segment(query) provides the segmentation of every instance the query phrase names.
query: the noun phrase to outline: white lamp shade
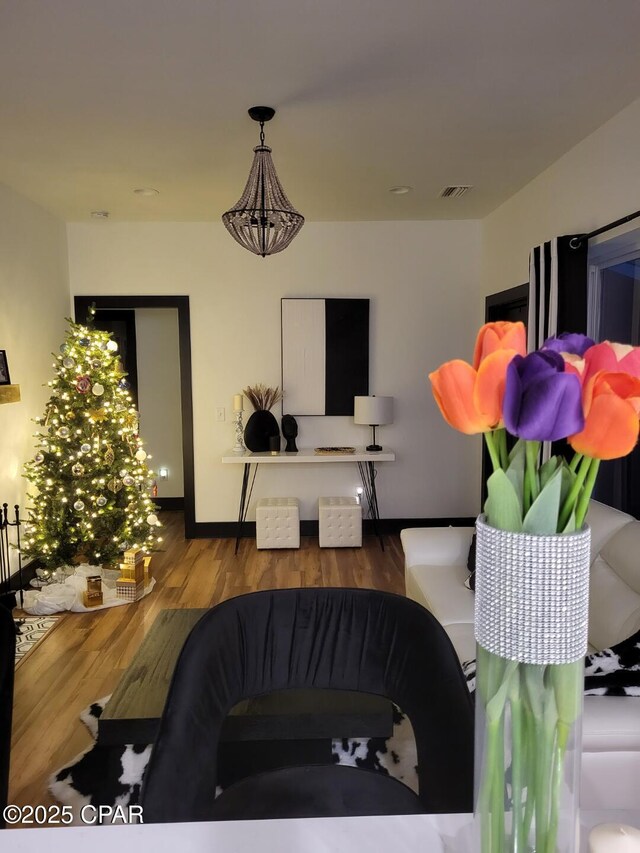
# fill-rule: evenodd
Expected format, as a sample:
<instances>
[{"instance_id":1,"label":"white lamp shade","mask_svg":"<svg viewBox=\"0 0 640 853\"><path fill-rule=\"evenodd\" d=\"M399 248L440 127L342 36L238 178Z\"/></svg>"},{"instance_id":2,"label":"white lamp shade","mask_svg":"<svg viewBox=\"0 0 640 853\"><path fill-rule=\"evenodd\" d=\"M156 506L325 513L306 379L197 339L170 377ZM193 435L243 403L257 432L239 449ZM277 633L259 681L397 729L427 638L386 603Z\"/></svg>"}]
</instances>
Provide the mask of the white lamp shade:
<instances>
[{"instance_id":1,"label":"white lamp shade","mask_svg":"<svg viewBox=\"0 0 640 853\"><path fill-rule=\"evenodd\" d=\"M358 424L375 425L375 426L393 423L393 397L383 396L354 396L354 422Z\"/></svg>"}]
</instances>

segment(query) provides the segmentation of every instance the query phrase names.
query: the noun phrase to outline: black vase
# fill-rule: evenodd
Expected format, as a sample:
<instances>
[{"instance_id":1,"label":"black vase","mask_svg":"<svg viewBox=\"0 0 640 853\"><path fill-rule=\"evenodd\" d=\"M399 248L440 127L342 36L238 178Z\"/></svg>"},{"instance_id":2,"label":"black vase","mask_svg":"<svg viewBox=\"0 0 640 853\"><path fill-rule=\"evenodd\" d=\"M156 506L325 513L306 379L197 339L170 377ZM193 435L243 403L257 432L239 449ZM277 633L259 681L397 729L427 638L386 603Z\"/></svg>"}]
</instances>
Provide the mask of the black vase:
<instances>
[{"instance_id":1,"label":"black vase","mask_svg":"<svg viewBox=\"0 0 640 853\"><path fill-rule=\"evenodd\" d=\"M247 422L244 433L244 441L247 448L253 452L265 452L270 450L270 436L280 436L278 424L276 419L270 411L264 410L258 410L253 413Z\"/></svg>"}]
</instances>

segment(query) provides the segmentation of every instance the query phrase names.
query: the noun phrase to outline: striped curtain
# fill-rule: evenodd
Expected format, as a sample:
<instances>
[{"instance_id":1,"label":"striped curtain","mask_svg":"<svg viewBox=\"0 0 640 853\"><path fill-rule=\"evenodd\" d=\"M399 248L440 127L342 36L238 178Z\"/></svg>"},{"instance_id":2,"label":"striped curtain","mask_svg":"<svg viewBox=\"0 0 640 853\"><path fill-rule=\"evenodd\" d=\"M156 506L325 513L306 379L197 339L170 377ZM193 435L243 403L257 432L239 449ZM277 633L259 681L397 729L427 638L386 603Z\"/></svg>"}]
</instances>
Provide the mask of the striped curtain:
<instances>
[{"instance_id":1,"label":"striped curtain","mask_svg":"<svg viewBox=\"0 0 640 853\"><path fill-rule=\"evenodd\" d=\"M529 296L527 331L528 339L528 350L532 351L541 347L547 338L563 332L587 332L588 277L587 260L587 240L578 241L577 234L555 238L532 249L530 255ZM562 452L560 445L552 447L550 442L544 442L542 448L542 461L549 459L552 452ZM575 247L571 245L571 240L579 244Z\"/></svg>"},{"instance_id":2,"label":"striped curtain","mask_svg":"<svg viewBox=\"0 0 640 853\"><path fill-rule=\"evenodd\" d=\"M539 348L547 338L562 332L587 332L587 239L579 241L577 235L569 235L555 238L532 249L530 255L528 322L528 351ZM575 248L571 244L572 240L579 245Z\"/></svg>"}]
</instances>

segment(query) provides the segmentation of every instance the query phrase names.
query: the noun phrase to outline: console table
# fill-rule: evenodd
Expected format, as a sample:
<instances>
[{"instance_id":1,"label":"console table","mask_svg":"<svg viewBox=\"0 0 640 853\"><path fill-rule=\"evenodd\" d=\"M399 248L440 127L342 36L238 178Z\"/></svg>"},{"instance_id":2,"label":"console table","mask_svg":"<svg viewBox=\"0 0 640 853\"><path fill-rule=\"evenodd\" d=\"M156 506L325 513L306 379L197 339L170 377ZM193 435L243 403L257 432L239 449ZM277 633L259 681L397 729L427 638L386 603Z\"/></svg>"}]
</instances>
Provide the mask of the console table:
<instances>
[{"instance_id":1,"label":"console table","mask_svg":"<svg viewBox=\"0 0 640 853\"><path fill-rule=\"evenodd\" d=\"M222 458L222 464L242 464L244 467L238 515L235 554L237 553L259 464L321 464L348 463L357 464L362 481L370 517L373 521L374 533L378 538L383 551L384 545L378 526L379 514L376 484L376 471L375 466L377 462L395 462L395 453L390 451L368 452L362 448L356 448L356 452L348 454L316 454L313 448L303 448L294 453L280 452L253 452L235 453L229 450ZM251 477L251 465L255 466Z\"/></svg>"}]
</instances>

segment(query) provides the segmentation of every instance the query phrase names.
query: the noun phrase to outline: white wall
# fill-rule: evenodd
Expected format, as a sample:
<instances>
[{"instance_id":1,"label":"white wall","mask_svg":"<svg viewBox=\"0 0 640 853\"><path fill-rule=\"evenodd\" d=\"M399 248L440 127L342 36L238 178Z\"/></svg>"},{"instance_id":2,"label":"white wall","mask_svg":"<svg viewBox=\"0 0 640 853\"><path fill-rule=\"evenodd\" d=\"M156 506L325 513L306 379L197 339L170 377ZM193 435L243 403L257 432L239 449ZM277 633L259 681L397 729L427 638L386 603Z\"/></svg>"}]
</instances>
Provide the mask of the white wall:
<instances>
[{"instance_id":1,"label":"white wall","mask_svg":"<svg viewBox=\"0 0 640 853\"><path fill-rule=\"evenodd\" d=\"M236 245L220 223L131 223L97 222L68 224L71 290L73 294L189 294L192 330L196 509L197 521L230 521L237 515L241 468L220 464L221 454L233 445L232 395L257 382L280 384L280 298L286 296L369 297L371 301L370 392L396 397L396 423L379 431L380 443L397 450L397 463L379 466L378 483L381 517L428 517L472 515L478 510L478 441L459 435L444 424L431 397L427 373L445 359L471 356L475 332L482 318L479 275L480 223L473 221L432 222L308 223L286 252L263 260ZM301 499L302 518L315 518L318 495L352 494L359 483L355 465L274 467L260 468L249 518L257 496L293 494ZM298 446L365 444L369 439L369 428L356 427L348 417L300 418ZM215 406L226 406L227 422L215 422Z\"/></svg>"},{"instance_id":2,"label":"white wall","mask_svg":"<svg viewBox=\"0 0 640 853\"><path fill-rule=\"evenodd\" d=\"M43 386L53 375L51 352L57 352L64 336L65 326L64 318L70 315L65 224L31 202L0 184L0 349L6 349L12 384L20 384L21 402L0 405L0 502L6 502L12 507L17 502L26 511L26 481L21 477L23 463L34 453L33 425L32 419L43 414L48 392Z\"/></svg>"},{"instance_id":3,"label":"white wall","mask_svg":"<svg viewBox=\"0 0 640 853\"><path fill-rule=\"evenodd\" d=\"M158 497L183 497L183 466L178 321L178 313L176 308L135 309L138 380L138 400L140 416L140 434L145 444L145 448L153 457L148 464L156 473L160 467L168 467L169 475L167 480L161 480L157 474Z\"/></svg>"},{"instance_id":4,"label":"white wall","mask_svg":"<svg viewBox=\"0 0 640 853\"><path fill-rule=\"evenodd\" d=\"M577 145L515 195L482 221L483 251L482 287L485 294L496 292L528 281L528 254L531 247L555 236L572 233L586 233L635 211L640 207L640 114L640 99L632 104Z\"/></svg>"}]
</instances>

